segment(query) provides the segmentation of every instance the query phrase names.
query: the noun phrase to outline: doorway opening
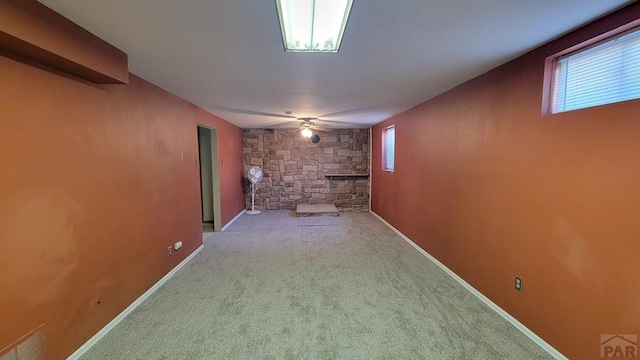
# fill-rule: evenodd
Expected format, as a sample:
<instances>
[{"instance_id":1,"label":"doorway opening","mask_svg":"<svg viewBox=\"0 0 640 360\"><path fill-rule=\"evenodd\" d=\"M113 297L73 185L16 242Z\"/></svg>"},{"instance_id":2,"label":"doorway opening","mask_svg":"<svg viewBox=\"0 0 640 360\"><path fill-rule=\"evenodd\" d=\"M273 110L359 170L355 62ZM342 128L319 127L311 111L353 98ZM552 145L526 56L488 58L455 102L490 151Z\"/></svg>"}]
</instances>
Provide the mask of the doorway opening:
<instances>
[{"instance_id":1,"label":"doorway opening","mask_svg":"<svg viewBox=\"0 0 640 360\"><path fill-rule=\"evenodd\" d=\"M203 227L203 232L214 232L221 231L220 200L217 143L217 130L203 125L197 125L199 157L201 204L201 215Z\"/></svg>"}]
</instances>

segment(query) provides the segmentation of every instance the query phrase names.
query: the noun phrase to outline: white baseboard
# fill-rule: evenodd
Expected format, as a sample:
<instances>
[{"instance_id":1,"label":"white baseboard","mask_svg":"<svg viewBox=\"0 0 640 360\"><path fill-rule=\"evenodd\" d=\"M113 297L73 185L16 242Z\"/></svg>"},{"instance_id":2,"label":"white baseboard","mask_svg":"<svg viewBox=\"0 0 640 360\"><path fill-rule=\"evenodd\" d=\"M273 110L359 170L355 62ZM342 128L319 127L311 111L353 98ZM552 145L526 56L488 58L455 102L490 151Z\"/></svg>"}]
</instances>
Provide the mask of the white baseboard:
<instances>
[{"instance_id":1,"label":"white baseboard","mask_svg":"<svg viewBox=\"0 0 640 360\"><path fill-rule=\"evenodd\" d=\"M224 226L222 227L221 231L223 232L239 218L246 212L246 209L244 209L239 213L230 221Z\"/></svg>"},{"instance_id":2,"label":"white baseboard","mask_svg":"<svg viewBox=\"0 0 640 360\"><path fill-rule=\"evenodd\" d=\"M130 314L150 296L157 290L179 270L197 255L204 247L204 245L200 245L196 250L187 257L179 264L163 277L148 290L138 298L116 317L66 359L69 360L75 360L79 359L91 348L97 343L110 331L118 325L124 318Z\"/></svg>"},{"instance_id":3,"label":"white baseboard","mask_svg":"<svg viewBox=\"0 0 640 360\"><path fill-rule=\"evenodd\" d=\"M472 286L430 254L420 247L379 215L372 211L370 211L373 215L399 235L402 238L439 267L479 299L508 321L520 331L532 340L551 355L559 360L568 360L568 358L558 351L511 315L497 305L479 291Z\"/></svg>"}]
</instances>

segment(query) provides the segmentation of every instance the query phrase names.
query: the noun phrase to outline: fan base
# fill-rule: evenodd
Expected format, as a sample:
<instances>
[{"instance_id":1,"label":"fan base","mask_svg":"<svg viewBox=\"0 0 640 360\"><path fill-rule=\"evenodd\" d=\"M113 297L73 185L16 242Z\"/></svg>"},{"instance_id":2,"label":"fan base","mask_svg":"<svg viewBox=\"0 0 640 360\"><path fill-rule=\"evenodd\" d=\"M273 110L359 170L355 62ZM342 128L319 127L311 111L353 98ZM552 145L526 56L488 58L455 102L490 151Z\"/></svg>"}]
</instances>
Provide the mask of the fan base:
<instances>
[{"instance_id":1,"label":"fan base","mask_svg":"<svg viewBox=\"0 0 640 360\"><path fill-rule=\"evenodd\" d=\"M259 210L248 210L247 209L246 214L254 215L259 214L262 212Z\"/></svg>"}]
</instances>

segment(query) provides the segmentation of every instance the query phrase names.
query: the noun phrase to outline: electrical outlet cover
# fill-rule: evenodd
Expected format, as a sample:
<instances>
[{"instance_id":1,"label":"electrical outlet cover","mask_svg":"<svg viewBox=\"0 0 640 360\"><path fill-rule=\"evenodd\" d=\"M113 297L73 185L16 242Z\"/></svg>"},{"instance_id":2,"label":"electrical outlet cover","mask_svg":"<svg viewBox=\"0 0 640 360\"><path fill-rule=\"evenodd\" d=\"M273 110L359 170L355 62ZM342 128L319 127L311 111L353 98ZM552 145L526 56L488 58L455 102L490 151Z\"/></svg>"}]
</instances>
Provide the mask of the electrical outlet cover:
<instances>
[{"instance_id":1,"label":"electrical outlet cover","mask_svg":"<svg viewBox=\"0 0 640 360\"><path fill-rule=\"evenodd\" d=\"M515 279L514 286L517 291L522 291L522 278L516 276Z\"/></svg>"}]
</instances>

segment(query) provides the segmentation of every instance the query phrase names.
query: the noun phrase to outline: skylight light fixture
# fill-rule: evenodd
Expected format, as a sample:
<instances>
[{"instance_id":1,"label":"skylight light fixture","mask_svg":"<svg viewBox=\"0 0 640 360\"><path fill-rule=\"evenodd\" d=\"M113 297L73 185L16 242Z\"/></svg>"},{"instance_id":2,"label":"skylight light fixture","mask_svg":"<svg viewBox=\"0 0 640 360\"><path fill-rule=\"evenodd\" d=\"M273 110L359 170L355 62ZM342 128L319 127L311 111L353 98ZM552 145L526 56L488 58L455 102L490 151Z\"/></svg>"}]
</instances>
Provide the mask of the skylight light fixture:
<instances>
[{"instance_id":1,"label":"skylight light fixture","mask_svg":"<svg viewBox=\"0 0 640 360\"><path fill-rule=\"evenodd\" d=\"M353 0L276 0L277 7L285 51L290 52L338 52L352 5Z\"/></svg>"}]
</instances>

